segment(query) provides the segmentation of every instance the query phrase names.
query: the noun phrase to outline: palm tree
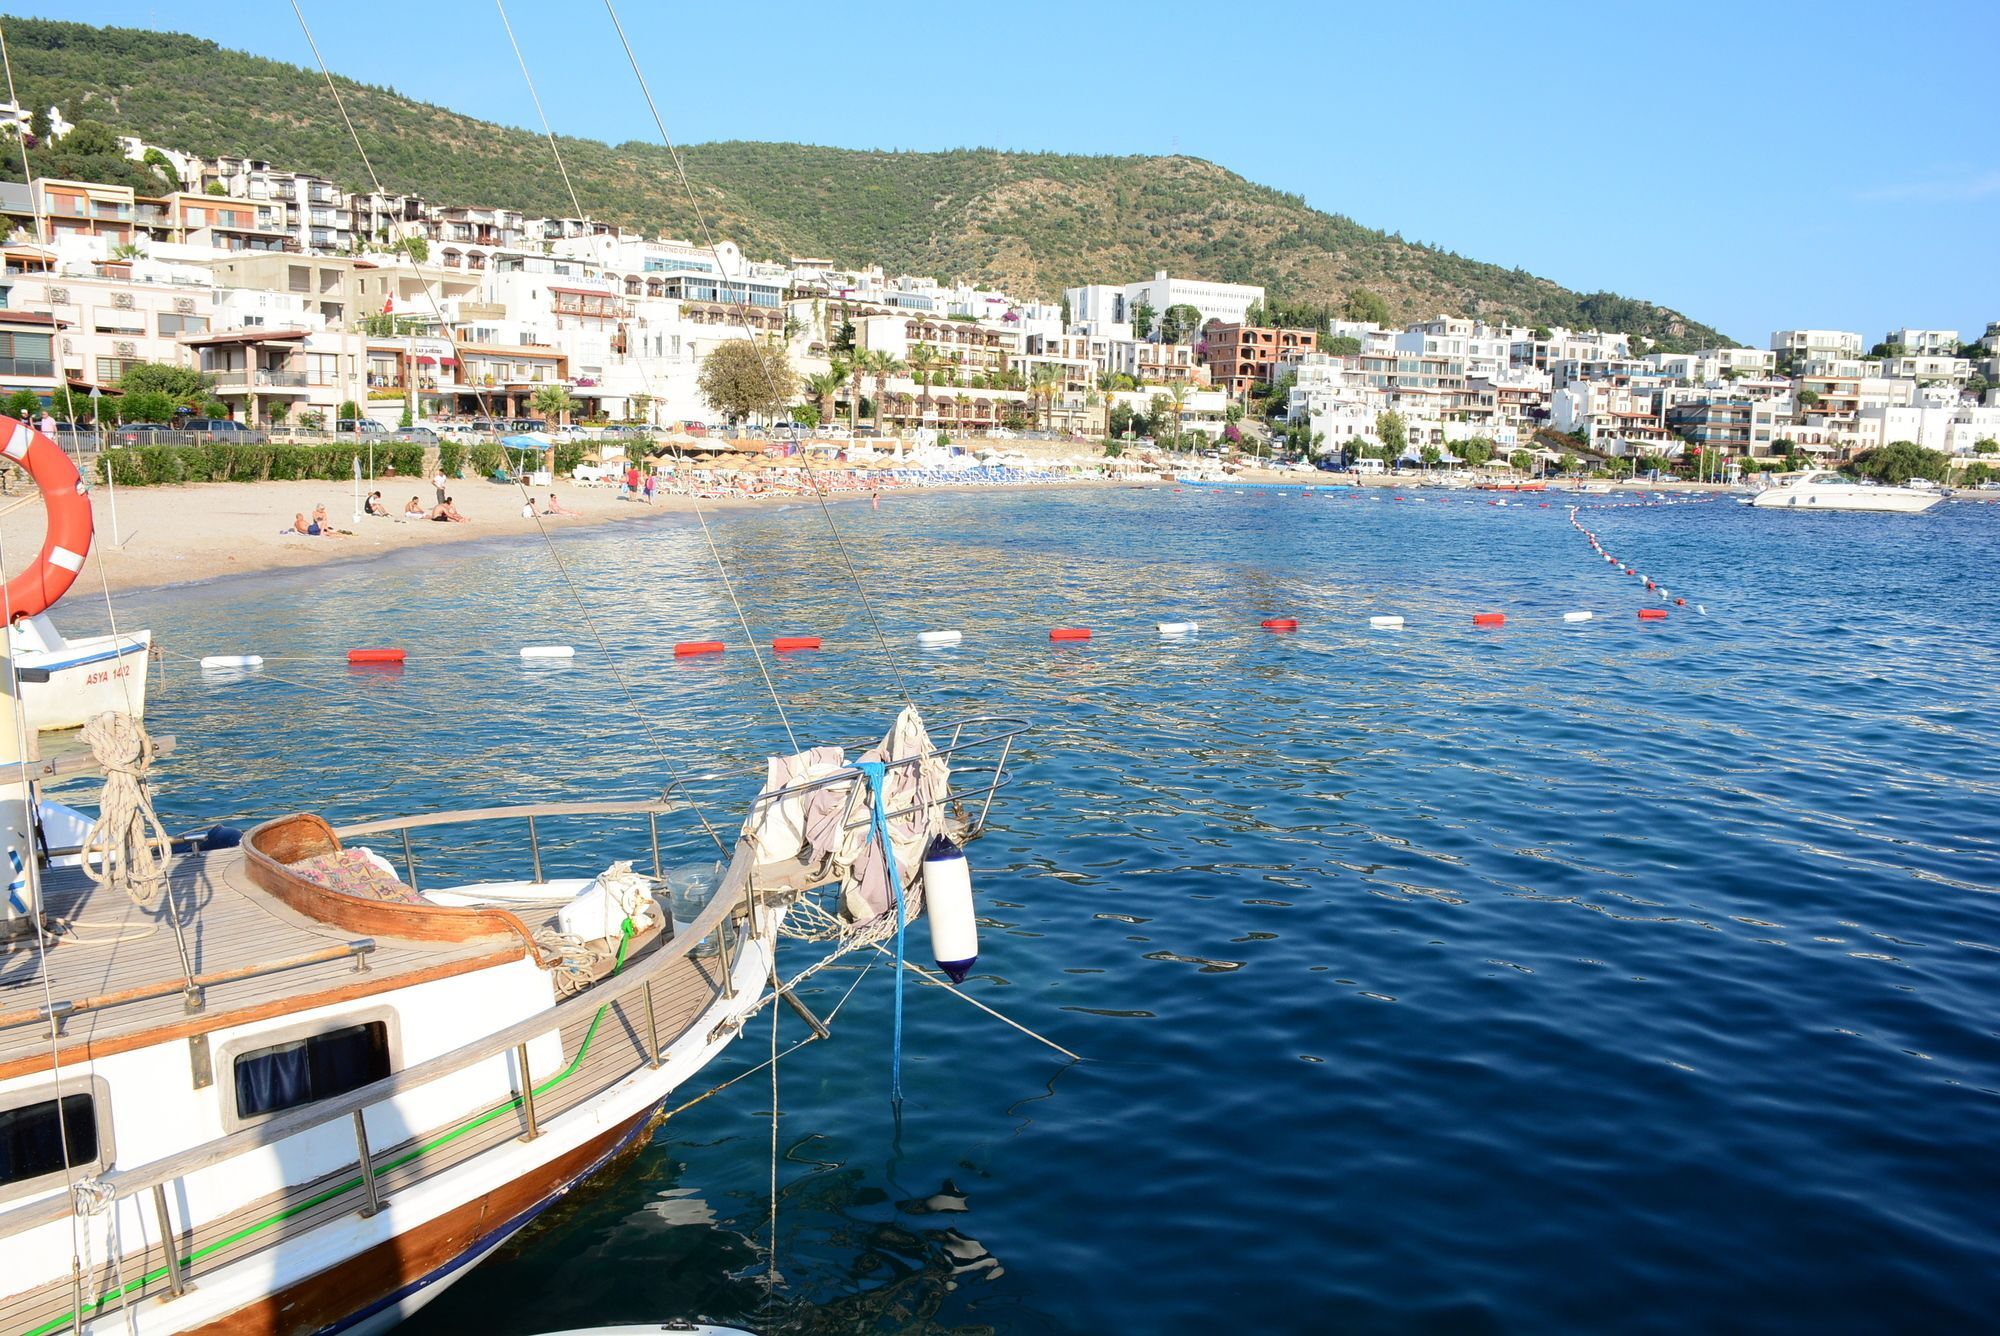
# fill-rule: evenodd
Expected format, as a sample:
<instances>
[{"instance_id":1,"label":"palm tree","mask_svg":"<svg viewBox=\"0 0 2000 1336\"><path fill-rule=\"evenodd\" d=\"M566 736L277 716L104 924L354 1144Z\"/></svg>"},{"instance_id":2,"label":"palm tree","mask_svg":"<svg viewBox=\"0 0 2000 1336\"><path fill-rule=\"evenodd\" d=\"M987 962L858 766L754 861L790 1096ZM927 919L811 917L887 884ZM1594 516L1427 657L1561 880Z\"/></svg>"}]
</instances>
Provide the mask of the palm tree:
<instances>
[{"instance_id":1,"label":"palm tree","mask_svg":"<svg viewBox=\"0 0 2000 1336\"><path fill-rule=\"evenodd\" d=\"M535 392L531 404L546 422L560 427L567 425L567 414L576 407L576 401L565 386L554 384L545 386Z\"/></svg>"},{"instance_id":2,"label":"palm tree","mask_svg":"<svg viewBox=\"0 0 2000 1336\"><path fill-rule=\"evenodd\" d=\"M1030 385L1031 395L1034 401L1043 406L1045 418L1045 429L1053 431L1053 404L1063 391L1065 382L1064 374L1060 368L1050 364L1041 364L1034 369Z\"/></svg>"},{"instance_id":3,"label":"palm tree","mask_svg":"<svg viewBox=\"0 0 2000 1336\"><path fill-rule=\"evenodd\" d=\"M930 387L932 372L943 364L937 351L925 343L917 343L910 348L906 358L908 368L915 378L920 388L918 400L920 416L927 416L931 405Z\"/></svg>"},{"instance_id":4,"label":"palm tree","mask_svg":"<svg viewBox=\"0 0 2000 1336\"><path fill-rule=\"evenodd\" d=\"M1165 397L1172 412L1174 448L1179 449L1182 436L1182 419L1190 394L1189 386L1183 381L1176 381L1169 386Z\"/></svg>"},{"instance_id":5,"label":"palm tree","mask_svg":"<svg viewBox=\"0 0 2000 1336\"><path fill-rule=\"evenodd\" d=\"M882 407L887 381L891 376L904 374L908 369L902 361L884 352L875 352L871 370L875 382L876 424L878 433L881 429Z\"/></svg>"},{"instance_id":6,"label":"palm tree","mask_svg":"<svg viewBox=\"0 0 2000 1336\"><path fill-rule=\"evenodd\" d=\"M901 365L879 350L862 350L855 353L852 360L852 374L857 392L853 397L854 423L859 426L859 386L864 376L872 377L875 389L874 397L876 425L879 432L882 413L882 402L888 376L893 373L892 368L899 369Z\"/></svg>"},{"instance_id":7,"label":"palm tree","mask_svg":"<svg viewBox=\"0 0 2000 1336\"><path fill-rule=\"evenodd\" d=\"M820 423L830 425L834 420L833 407L835 396L846 378L846 368L836 361L828 371L807 377L806 391L814 397L818 405Z\"/></svg>"}]
</instances>

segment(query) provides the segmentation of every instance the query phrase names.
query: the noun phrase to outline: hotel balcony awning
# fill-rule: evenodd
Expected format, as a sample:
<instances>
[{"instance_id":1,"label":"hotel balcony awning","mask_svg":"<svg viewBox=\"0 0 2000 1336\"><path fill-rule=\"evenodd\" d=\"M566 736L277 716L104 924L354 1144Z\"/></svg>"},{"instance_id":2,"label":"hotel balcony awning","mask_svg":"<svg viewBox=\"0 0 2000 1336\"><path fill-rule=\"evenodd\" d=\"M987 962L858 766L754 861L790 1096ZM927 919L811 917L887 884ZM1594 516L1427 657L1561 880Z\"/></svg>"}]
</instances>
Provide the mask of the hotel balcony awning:
<instances>
[{"instance_id":1,"label":"hotel balcony awning","mask_svg":"<svg viewBox=\"0 0 2000 1336\"><path fill-rule=\"evenodd\" d=\"M189 347L205 347L239 345L272 342L301 342L308 338L312 331L302 328L248 328L182 337L179 342Z\"/></svg>"}]
</instances>

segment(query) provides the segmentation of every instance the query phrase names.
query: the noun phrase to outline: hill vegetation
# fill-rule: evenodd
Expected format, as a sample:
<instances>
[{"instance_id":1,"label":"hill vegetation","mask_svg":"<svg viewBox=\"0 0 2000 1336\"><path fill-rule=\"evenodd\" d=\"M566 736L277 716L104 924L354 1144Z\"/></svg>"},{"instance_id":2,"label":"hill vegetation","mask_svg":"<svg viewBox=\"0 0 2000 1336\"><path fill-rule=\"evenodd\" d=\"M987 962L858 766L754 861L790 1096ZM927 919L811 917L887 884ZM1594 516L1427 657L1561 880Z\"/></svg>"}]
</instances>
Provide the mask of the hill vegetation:
<instances>
[{"instance_id":1,"label":"hill vegetation","mask_svg":"<svg viewBox=\"0 0 2000 1336\"><path fill-rule=\"evenodd\" d=\"M1051 299L1066 284L1134 281L1159 269L1269 288L1274 311L1309 316L1380 305L1397 322L1449 312L1520 323L1622 330L1668 350L1730 343L1716 331L1666 307L1609 293L1580 294L1539 277L1402 240L1244 179L1210 162L1184 157L1092 157L969 149L934 153L861 151L793 144L722 142L687 147L686 166L713 228L755 256L823 256L839 263L991 283ZM327 176L355 189L369 183L318 72L233 51L191 36L13 18L5 27L23 100L157 144L206 155L237 154ZM540 135L472 119L380 87L340 80L342 95L383 186L441 203L504 205L542 216L574 211ZM564 156L584 209L600 218L677 237L699 233L668 154L656 145L561 138ZM0 168L19 174L17 153Z\"/></svg>"}]
</instances>

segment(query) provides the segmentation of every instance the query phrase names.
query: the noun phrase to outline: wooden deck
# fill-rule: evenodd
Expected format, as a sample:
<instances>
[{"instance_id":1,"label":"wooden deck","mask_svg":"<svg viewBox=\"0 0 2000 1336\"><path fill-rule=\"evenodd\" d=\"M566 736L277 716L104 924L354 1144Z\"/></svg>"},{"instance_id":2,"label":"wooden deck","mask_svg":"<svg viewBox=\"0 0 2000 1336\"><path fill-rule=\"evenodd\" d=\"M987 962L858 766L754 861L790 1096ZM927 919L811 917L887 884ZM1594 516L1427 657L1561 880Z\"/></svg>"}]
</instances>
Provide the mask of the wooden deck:
<instances>
[{"instance_id":1,"label":"wooden deck","mask_svg":"<svg viewBox=\"0 0 2000 1336\"><path fill-rule=\"evenodd\" d=\"M60 1026L63 1061L67 1063L221 1028L257 1017L350 998L520 958L520 943L416 941L344 932L296 912L248 882L240 849L180 857L172 872L172 901L179 914L190 967L197 978L214 980L201 989L202 1009L188 1011L175 933L163 910L143 911L122 894L102 892L79 868L53 869L42 876L47 911L70 926L47 950L47 996L42 979L43 954L30 937L0 947L0 1080L48 1069L51 1042L43 1011L46 999L80 1008ZM362 971L349 947L363 939L374 942Z\"/></svg>"}]
</instances>

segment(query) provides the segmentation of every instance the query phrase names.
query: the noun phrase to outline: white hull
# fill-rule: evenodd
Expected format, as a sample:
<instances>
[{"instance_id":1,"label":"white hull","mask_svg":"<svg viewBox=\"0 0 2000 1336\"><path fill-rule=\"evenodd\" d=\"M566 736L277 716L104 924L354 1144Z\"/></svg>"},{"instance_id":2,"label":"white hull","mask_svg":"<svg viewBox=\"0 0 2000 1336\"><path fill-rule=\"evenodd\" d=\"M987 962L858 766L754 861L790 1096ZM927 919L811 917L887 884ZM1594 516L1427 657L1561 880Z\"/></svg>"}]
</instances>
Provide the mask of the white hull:
<instances>
[{"instance_id":1,"label":"white hull","mask_svg":"<svg viewBox=\"0 0 2000 1336\"><path fill-rule=\"evenodd\" d=\"M61 649L17 651L13 659L21 681L21 703L31 724L41 733L81 727L89 719L108 710L143 718L149 661L150 630L125 635L86 637L66 641Z\"/></svg>"},{"instance_id":2,"label":"white hull","mask_svg":"<svg viewBox=\"0 0 2000 1336\"><path fill-rule=\"evenodd\" d=\"M1756 508L1891 513L1921 513L1943 500L1939 493L1863 485L1823 485L1807 484L1775 488L1758 494L1749 503Z\"/></svg>"}]
</instances>

